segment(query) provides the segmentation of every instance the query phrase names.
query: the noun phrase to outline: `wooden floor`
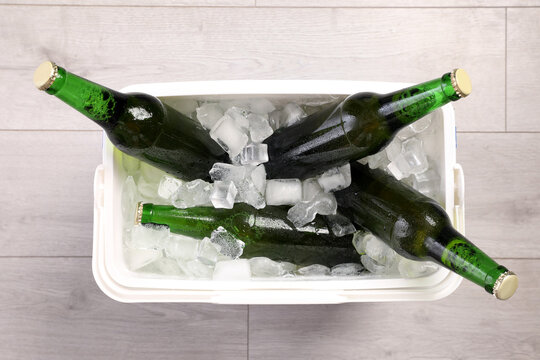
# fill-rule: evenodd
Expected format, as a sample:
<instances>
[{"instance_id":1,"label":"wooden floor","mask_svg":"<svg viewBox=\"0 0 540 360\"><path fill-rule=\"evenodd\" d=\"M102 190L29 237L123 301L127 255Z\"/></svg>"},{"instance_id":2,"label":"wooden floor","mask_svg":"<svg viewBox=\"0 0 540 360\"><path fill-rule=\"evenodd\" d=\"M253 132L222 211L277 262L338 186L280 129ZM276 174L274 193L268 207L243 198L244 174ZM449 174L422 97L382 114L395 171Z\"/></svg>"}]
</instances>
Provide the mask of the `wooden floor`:
<instances>
[{"instance_id":1,"label":"wooden floor","mask_svg":"<svg viewBox=\"0 0 540 360\"><path fill-rule=\"evenodd\" d=\"M0 187L3 192L0 216L0 359L454 359L538 359L540 351L540 237L540 0L386 0L227 0L217 3L207 0L21 0L0 0ZM440 301L420 303L372 303L306 306L233 306L198 304L121 304L110 299L97 288L91 272L93 195L92 186L94 168L101 162L101 134L97 126L54 99L34 89L31 79L35 66L50 58L76 73L115 88L141 82L235 79L338 79L418 82L435 77L455 67L465 67L473 79L473 95L455 105L458 130L458 160L465 170L467 236L520 275L521 284L516 296L507 302L497 301L466 281L454 294Z\"/></svg>"}]
</instances>

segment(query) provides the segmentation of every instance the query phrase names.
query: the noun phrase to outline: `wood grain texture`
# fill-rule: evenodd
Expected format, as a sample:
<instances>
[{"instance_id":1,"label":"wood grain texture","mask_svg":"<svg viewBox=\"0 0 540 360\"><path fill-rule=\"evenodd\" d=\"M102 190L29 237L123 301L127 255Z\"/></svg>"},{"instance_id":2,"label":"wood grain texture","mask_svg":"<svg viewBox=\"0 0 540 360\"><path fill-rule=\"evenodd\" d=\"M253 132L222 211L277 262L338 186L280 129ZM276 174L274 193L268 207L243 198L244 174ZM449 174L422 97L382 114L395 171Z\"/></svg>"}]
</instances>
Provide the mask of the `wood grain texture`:
<instances>
[{"instance_id":1,"label":"wood grain texture","mask_svg":"<svg viewBox=\"0 0 540 360\"><path fill-rule=\"evenodd\" d=\"M330 2L323 0L162 0L158 2L150 0L61 0L47 0L43 1L33 0L0 0L0 4L13 5L38 5L42 6L49 5L108 6L159 6L163 7L172 6L214 6L218 7L237 6L280 7L330 7L334 8L343 7L368 7L385 8L408 7L420 8L431 7L440 7L444 8L455 7L523 7L540 6L540 0L455 0L450 2L446 0L433 0L429 1L421 0L388 0L384 1L376 0L334 0Z\"/></svg>"},{"instance_id":2,"label":"wood grain texture","mask_svg":"<svg viewBox=\"0 0 540 360\"><path fill-rule=\"evenodd\" d=\"M540 131L540 119L538 103L538 94L540 90L540 48L540 8L534 9L508 9L508 23L507 94L507 129L514 131Z\"/></svg>"},{"instance_id":3,"label":"wood grain texture","mask_svg":"<svg viewBox=\"0 0 540 360\"><path fill-rule=\"evenodd\" d=\"M479 360L514 359L536 359L540 348L540 325L536 300L540 295L540 287L536 277L540 267L540 260L505 260L506 264L520 274L520 287L513 298L505 302L498 301L474 284L465 281L450 297L434 302L396 303L370 303L331 305L289 306L249 306L249 352L251 360L294 359L375 359L472 359Z\"/></svg>"},{"instance_id":4,"label":"wood grain texture","mask_svg":"<svg viewBox=\"0 0 540 360\"><path fill-rule=\"evenodd\" d=\"M2 131L0 135L0 186L3 190L2 203L0 207L0 243L2 256L61 256L90 256L92 249L93 215L93 176L96 166L101 163L102 132L40 131Z\"/></svg>"},{"instance_id":5,"label":"wood grain texture","mask_svg":"<svg viewBox=\"0 0 540 360\"><path fill-rule=\"evenodd\" d=\"M51 6L65 5L88 6L140 6L163 7L202 7L213 6L220 7L243 6L255 6L255 0L160 0L159 2L151 0L46 0L42 1L38 0L0 0L0 4L11 5L28 5Z\"/></svg>"},{"instance_id":6,"label":"wood grain texture","mask_svg":"<svg viewBox=\"0 0 540 360\"><path fill-rule=\"evenodd\" d=\"M465 200L466 230L468 238L492 256L499 257L540 257L540 244L537 240L538 228L540 221L540 161L540 133L477 134L471 133L458 135L457 161L463 165L465 177Z\"/></svg>"},{"instance_id":7,"label":"wood grain texture","mask_svg":"<svg viewBox=\"0 0 540 360\"><path fill-rule=\"evenodd\" d=\"M0 30L4 51L0 53L0 83L14 85L0 88L0 96L7 105L0 120L0 129L96 129L89 121L74 121L74 111L34 89L31 80L34 68L44 60L50 58L77 74L116 89L135 83L192 80L250 79L340 79L408 82L422 82L439 76L456 67L466 68L473 80L474 91L470 97L455 104L459 130L477 131L481 130L504 131L504 103L505 9L312 9L290 8L210 8L72 7L2 6L0 10L3 14Z\"/></svg>"},{"instance_id":8,"label":"wood grain texture","mask_svg":"<svg viewBox=\"0 0 540 360\"><path fill-rule=\"evenodd\" d=\"M323 0L257 0L257 6L297 7L382 7L386 8L399 7L442 7L446 8L451 7L499 7L522 6L540 6L540 0L455 0L451 1L443 0L432 0L428 1L422 0L387 0L383 1L377 0L335 0L330 2Z\"/></svg>"},{"instance_id":9,"label":"wood grain texture","mask_svg":"<svg viewBox=\"0 0 540 360\"><path fill-rule=\"evenodd\" d=\"M0 359L190 359L245 359L247 344L247 307L197 304L126 304L115 302L102 293L95 284L91 271L91 258L0 258L0 326L2 333L0 344Z\"/></svg>"}]
</instances>

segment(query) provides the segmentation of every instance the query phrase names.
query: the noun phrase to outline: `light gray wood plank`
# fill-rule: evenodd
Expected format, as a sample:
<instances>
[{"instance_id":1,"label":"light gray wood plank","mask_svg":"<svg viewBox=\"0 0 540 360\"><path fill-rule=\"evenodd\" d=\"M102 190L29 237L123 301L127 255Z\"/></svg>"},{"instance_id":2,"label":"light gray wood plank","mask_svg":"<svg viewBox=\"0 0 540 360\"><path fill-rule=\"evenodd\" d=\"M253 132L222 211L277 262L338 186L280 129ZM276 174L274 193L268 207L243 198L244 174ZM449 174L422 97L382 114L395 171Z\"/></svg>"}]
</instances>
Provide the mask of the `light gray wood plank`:
<instances>
[{"instance_id":1,"label":"light gray wood plank","mask_svg":"<svg viewBox=\"0 0 540 360\"><path fill-rule=\"evenodd\" d=\"M4 112L0 122L0 129L95 129L90 122L79 121L72 110L32 88L32 72L39 63L50 58L74 72L116 89L135 83L194 80L251 79L336 79L414 82L422 82L436 77L456 67L466 68L473 80L474 91L470 97L456 104L457 121L459 130L504 131L504 101L505 9L338 9L266 8L212 8L70 7L4 6L0 42L4 50L0 55L0 82L13 85L0 88Z\"/></svg>"},{"instance_id":2,"label":"light gray wood plank","mask_svg":"<svg viewBox=\"0 0 540 360\"><path fill-rule=\"evenodd\" d=\"M123 304L110 299L98 289L91 273L91 258L0 258L0 326L3 330L0 345L0 359L203 359L245 359L247 344L247 307L203 304Z\"/></svg>"},{"instance_id":3,"label":"light gray wood plank","mask_svg":"<svg viewBox=\"0 0 540 360\"><path fill-rule=\"evenodd\" d=\"M374 7L378 8L411 7L421 8L428 7L522 7L540 6L540 0L455 0L450 2L443 0L433 0L429 1L421 0L391 0L387 1L373 0L335 0L331 2L320 0L162 0L158 2L147 0L135 0L131 1L123 0L48 0L44 1L32 0L0 0L0 4L15 5L68 5L91 6L206 6L214 6L218 7L233 6L252 6L256 4L259 7L330 7L334 8L343 7Z\"/></svg>"},{"instance_id":4,"label":"light gray wood plank","mask_svg":"<svg viewBox=\"0 0 540 360\"><path fill-rule=\"evenodd\" d=\"M212 7L245 6L255 6L255 0L162 0L158 1L146 0L47 0L43 1L35 0L0 0L0 4L11 5L28 5L51 6L66 5L89 6L138 6L161 7L169 7L174 6L183 7L208 6Z\"/></svg>"},{"instance_id":5,"label":"light gray wood plank","mask_svg":"<svg viewBox=\"0 0 540 360\"><path fill-rule=\"evenodd\" d=\"M540 90L540 38L537 34L540 34L540 8L534 9L508 9L508 21L507 96L507 124L508 130L517 131L540 131L540 118L538 110L538 94Z\"/></svg>"},{"instance_id":6,"label":"light gray wood plank","mask_svg":"<svg viewBox=\"0 0 540 360\"><path fill-rule=\"evenodd\" d=\"M501 257L540 257L540 244L537 240L538 226L540 222L540 170L540 133L529 133L481 134L469 133L471 134L458 134L457 161L463 165L465 177L465 200L466 230L468 238L492 256Z\"/></svg>"},{"instance_id":7,"label":"light gray wood plank","mask_svg":"<svg viewBox=\"0 0 540 360\"><path fill-rule=\"evenodd\" d=\"M44 131L1 131L0 136L0 186L3 190L2 203L0 207L0 243L2 256L16 255L35 256L58 255L91 255L93 224L93 177L96 166L101 163L101 152L102 136L100 132Z\"/></svg>"},{"instance_id":8,"label":"light gray wood plank","mask_svg":"<svg viewBox=\"0 0 540 360\"><path fill-rule=\"evenodd\" d=\"M476 285L465 281L453 294L446 298L435 302L371 303L333 305L289 306L249 306L249 352L251 360L294 359L433 359L476 359L480 360L507 359L537 359L540 346L540 326L537 302L540 292L537 275L540 270L540 260L506 260L508 264L520 274L520 286L514 297L505 302L496 300Z\"/></svg>"},{"instance_id":9,"label":"light gray wood plank","mask_svg":"<svg viewBox=\"0 0 540 360\"><path fill-rule=\"evenodd\" d=\"M376 7L380 8L405 7L442 7L446 8L451 7L499 7L522 6L540 6L540 0L455 0L451 1L441 0L387 0L383 1L377 0L335 0L331 2L323 0L257 0L257 6L294 7Z\"/></svg>"}]
</instances>

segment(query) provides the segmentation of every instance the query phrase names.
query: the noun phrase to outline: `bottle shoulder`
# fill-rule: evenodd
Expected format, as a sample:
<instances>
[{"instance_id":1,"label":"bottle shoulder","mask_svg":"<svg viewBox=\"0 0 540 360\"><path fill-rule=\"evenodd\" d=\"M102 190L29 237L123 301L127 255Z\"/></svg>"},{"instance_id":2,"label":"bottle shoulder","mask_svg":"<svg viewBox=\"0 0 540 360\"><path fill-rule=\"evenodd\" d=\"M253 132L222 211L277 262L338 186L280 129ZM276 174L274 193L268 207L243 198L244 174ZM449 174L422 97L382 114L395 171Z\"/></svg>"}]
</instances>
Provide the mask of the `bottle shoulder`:
<instances>
[{"instance_id":1,"label":"bottle shoulder","mask_svg":"<svg viewBox=\"0 0 540 360\"><path fill-rule=\"evenodd\" d=\"M121 94L117 99L117 107L114 115L109 123L109 127L107 132L112 142L118 147L122 147L124 151L127 149L141 149L151 146L159 135L166 115L166 111L160 100L150 95L138 93L130 93L128 94Z\"/></svg>"}]
</instances>

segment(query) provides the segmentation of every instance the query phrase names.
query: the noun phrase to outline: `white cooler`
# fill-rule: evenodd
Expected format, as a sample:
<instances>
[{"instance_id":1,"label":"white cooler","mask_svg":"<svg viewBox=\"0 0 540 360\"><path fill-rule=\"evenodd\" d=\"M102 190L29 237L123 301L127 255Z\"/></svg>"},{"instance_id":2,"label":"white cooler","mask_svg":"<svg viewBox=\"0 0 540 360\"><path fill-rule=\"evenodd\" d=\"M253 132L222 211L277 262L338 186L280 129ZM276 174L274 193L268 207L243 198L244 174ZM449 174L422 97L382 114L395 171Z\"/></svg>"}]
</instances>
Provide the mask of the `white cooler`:
<instances>
[{"instance_id":1,"label":"white cooler","mask_svg":"<svg viewBox=\"0 0 540 360\"><path fill-rule=\"evenodd\" d=\"M237 304L324 304L354 302L411 301L435 300L448 296L459 286L462 278L442 267L432 275L411 279L370 276L347 279L342 278L323 280L313 280L298 278L274 279L254 279L250 281L185 280L161 276L150 276L128 270L123 257L121 191L126 175L119 161L119 151L115 149L105 136L103 148L103 163L96 168L94 184L94 232L92 268L95 279L101 290L111 298L121 302L195 302ZM342 95L365 92L387 93L411 85L402 83L347 81L260 81L248 80L241 81L181 82L132 85L121 90L125 92L143 92L159 97L189 97L214 99L239 97L312 96L329 94ZM441 177L441 199L456 228L464 235L464 180L462 168L456 161L456 140L454 111L450 104L433 113L432 124L434 131L422 136L426 153L436 161L437 169Z\"/></svg>"}]
</instances>

